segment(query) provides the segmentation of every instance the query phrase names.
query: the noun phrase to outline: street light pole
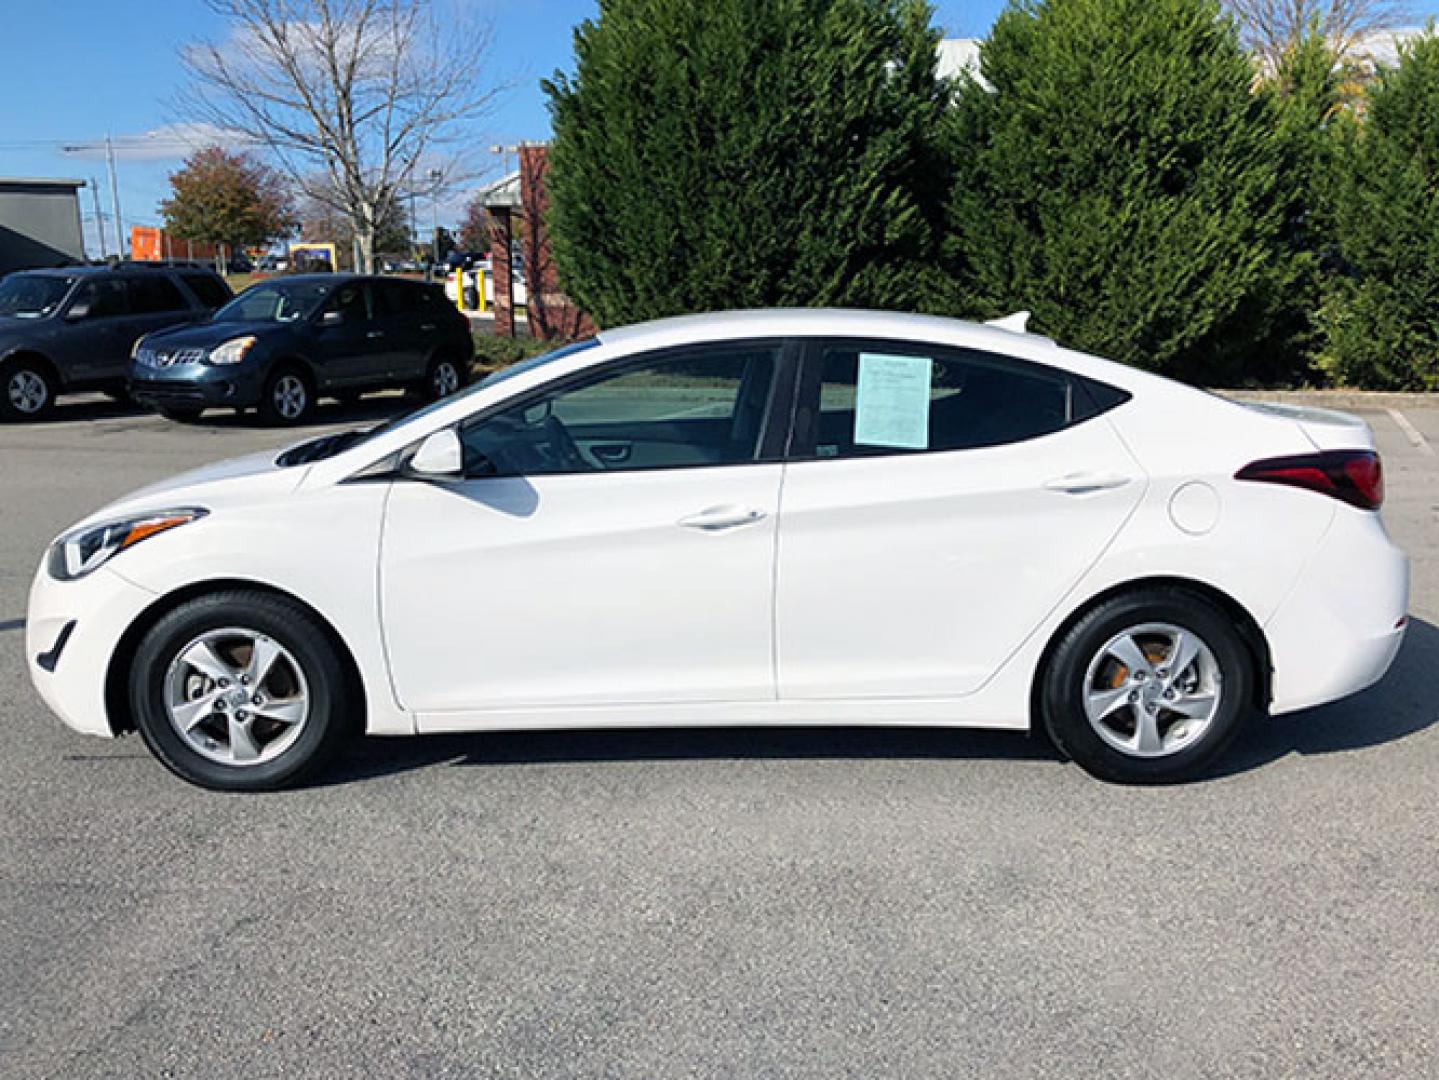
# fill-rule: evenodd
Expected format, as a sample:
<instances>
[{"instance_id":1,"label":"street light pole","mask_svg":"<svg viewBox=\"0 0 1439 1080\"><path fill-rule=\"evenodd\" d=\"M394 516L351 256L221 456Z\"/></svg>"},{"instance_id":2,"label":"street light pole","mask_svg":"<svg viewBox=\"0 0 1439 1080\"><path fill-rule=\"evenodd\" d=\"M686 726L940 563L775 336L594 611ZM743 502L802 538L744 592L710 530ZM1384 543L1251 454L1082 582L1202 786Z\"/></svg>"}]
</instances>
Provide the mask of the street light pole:
<instances>
[{"instance_id":1,"label":"street light pole","mask_svg":"<svg viewBox=\"0 0 1439 1080\"><path fill-rule=\"evenodd\" d=\"M122 216L119 198L117 177L111 137L107 131L105 139L106 158L115 220L115 227L118 257L123 259L125 254L123 235Z\"/></svg>"},{"instance_id":2,"label":"street light pole","mask_svg":"<svg viewBox=\"0 0 1439 1080\"><path fill-rule=\"evenodd\" d=\"M437 267L439 258L438 251L438 233L437 210L439 186L443 176L440 169L430 169L427 174L431 184L432 217L431 264L432 268Z\"/></svg>"}]
</instances>

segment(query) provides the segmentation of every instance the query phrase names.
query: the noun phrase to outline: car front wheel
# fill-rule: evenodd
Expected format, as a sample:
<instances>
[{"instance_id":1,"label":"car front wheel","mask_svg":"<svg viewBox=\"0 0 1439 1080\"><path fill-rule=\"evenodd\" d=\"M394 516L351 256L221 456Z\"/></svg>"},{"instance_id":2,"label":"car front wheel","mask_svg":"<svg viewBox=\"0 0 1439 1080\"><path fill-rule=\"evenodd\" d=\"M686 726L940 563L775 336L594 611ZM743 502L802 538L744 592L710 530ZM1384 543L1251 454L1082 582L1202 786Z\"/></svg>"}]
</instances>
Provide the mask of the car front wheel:
<instances>
[{"instance_id":1,"label":"car front wheel","mask_svg":"<svg viewBox=\"0 0 1439 1080\"><path fill-rule=\"evenodd\" d=\"M313 772L329 759L353 728L352 699L343 658L329 631L302 605L283 597L257 591L239 590L210 594L185 602L161 618L142 640L131 667L129 692L134 721L151 752L173 773L197 785L218 790L266 790L286 786Z\"/></svg>"},{"instance_id":2,"label":"car front wheel","mask_svg":"<svg viewBox=\"0 0 1439 1080\"><path fill-rule=\"evenodd\" d=\"M265 382L258 408L262 420L269 424L290 425L299 424L307 418L313 406L313 392L306 376L297 367L283 366L272 372Z\"/></svg>"},{"instance_id":3,"label":"car front wheel","mask_svg":"<svg viewBox=\"0 0 1439 1080\"><path fill-rule=\"evenodd\" d=\"M1085 615L1060 638L1041 680L1041 709L1047 730L1059 749L1097 778L1124 783L1158 783L1184 781L1199 776L1232 742L1250 711L1253 699L1254 662L1232 618L1207 599L1183 589L1155 588L1114 596Z\"/></svg>"},{"instance_id":4,"label":"car front wheel","mask_svg":"<svg viewBox=\"0 0 1439 1080\"><path fill-rule=\"evenodd\" d=\"M0 416L7 420L35 420L43 417L53 406L56 392L54 381L42 363L19 358L6 363L0 370Z\"/></svg>"}]
</instances>

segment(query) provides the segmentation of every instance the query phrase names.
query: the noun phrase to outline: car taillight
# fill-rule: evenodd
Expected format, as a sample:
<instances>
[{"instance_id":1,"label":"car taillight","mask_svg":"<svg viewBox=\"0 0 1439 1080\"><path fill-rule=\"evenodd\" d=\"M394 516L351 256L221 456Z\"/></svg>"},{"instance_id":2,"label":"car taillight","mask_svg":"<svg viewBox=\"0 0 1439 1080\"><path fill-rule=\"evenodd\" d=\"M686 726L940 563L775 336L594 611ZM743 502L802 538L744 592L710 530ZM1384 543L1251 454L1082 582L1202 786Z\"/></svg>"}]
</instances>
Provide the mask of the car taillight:
<instances>
[{"instance_id":1,"label":"car taillight","mask_svg":"<svg viewBox=\"0 0 1439 1080\"><path fill-rule=\"evenodd\" d=\"M1366 450L1321 451L1320 452L1259 460L1243 467L1235 475L1236 479L1274 483L1297 487L1333 497L1364 510L1377 510L1383 502L1384 488L1381 462L1378 453Z\"/></svg>"}]
</instances>

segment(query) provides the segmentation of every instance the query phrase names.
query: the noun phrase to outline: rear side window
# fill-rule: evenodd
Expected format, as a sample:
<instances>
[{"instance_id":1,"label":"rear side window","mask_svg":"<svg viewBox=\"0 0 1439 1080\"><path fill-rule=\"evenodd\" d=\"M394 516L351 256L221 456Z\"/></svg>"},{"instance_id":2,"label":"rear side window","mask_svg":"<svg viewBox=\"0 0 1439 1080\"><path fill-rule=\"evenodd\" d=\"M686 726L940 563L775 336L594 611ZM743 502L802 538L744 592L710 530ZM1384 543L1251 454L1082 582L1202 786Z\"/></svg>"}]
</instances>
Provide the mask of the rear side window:
<instances>
[{"instance_id":1,"label":"rear side window","mask_svg":"<svg viewBox=\"0 0 1439 1080\"><path fill-rule=\"evenodd\" d=\"M98 278L85 281L77 291L71 307L82 305L88 305L88 318L93 319L121 316L129 314L129 297L124 282L117 278Z\"/></svg>"},{"instance_id":2,"label":"rear side window","mask_svg":"<svg viewBox=\"0 0 1439 1080\"><path fill-rule=\"evenodd\" d=\"M401 282L388 281L379 283L375 286L380 298L380 311L385 314L396 315L409 314L419 309L421 302L420 292L415 286Z\"/></svg>"},{"instance_id":3,"label":"rear side window","mask_svg":"<svg viewBox=\"0 0 1439 1080\"><path fill-rule=\"evenodd\" d=\"M232 298L228 289L219 279L203 273L181 275L183 282L203 305L208 308L217 308L222 306Z\"/></svg>"},{"instance_id":4,"label":"rear side window","mask_svg":"<svg viewBox=\"0 0 1439 1080\"><path fill-rule=\"evenodd\" d=\"M975 351L931 348L912 344L843 342L816 347L819 374L817 410L810 390L809 432L797 432L796 450L800 456L830 458L930 451L953 451L1017 443L1063 430L1100 412L1083 379L1056 369Z\"/></svg>"},{"instance_id":5,"label":"rear side window","mask_svg":"<svg viewBox=\"0 0 1439 1080\"><path fill-rule=\"evenodd\" d=\"M174 283L163 275L129 278L126 283L130 296L131 311L136 314L150 314L182 310L188 307L184 297Z\"/></svg>"}]
</instances>

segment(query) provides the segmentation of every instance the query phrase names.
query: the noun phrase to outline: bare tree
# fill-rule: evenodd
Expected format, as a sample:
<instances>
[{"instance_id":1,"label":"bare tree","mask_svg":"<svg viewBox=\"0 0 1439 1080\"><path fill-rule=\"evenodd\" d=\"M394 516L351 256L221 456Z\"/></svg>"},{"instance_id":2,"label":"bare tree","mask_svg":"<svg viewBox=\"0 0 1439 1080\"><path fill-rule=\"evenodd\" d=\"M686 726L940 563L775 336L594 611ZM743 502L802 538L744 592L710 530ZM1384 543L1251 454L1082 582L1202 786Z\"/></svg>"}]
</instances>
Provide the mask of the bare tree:
<instances>
[{"instance_id":1,"label":"bare tree","mask_svg":"<svg viewBox=\"0 0 1439 1080\"><path fill-rule=\"evenodd\" d=\"M452 177L461 167L455 144L492 105L498 89L481 80L492 34L485 23L435 19L429 0L206 0L231 25L228 40L196 43L182 54L193 83L181 109L268 147L306 197L332 208L351 222L359 267L373 270L376 232L393 213L396 193L411 187L416 170Z\"/></svg>"},{"instance_id":2,"label":"bare tree","mask_svg":"<svg viewBox=\"0 0 1439 1080\"><path fill-rule=\"evenodd\" d=\"M1339 59L1351 58L1372 34L1402 26L1410 14L1407 0L1224 0L1237 19L1245 39L1267 69L1274 70L1283 56L1312 29L1322 34Z\"/></svg>"}]
</instances>

